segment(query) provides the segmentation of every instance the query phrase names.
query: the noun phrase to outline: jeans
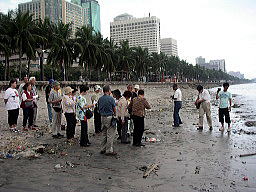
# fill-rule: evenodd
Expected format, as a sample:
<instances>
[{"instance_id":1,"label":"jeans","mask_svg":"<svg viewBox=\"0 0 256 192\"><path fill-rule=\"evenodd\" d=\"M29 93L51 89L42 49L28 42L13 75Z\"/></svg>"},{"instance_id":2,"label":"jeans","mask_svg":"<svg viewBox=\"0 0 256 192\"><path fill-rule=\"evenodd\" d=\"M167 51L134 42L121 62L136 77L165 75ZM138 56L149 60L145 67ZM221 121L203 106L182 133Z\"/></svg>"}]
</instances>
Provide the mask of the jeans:
<instances>
[{"instance_id":1,"label":"jeans","mask_svg":"<svg viewBox=\"0 0 256 192\"><path fill-rule=\"evenodd\" d=\"M122 124L122 121L120 117L118 119L117 128L119 136L121 139L121 143L124 143L128 141L128 134L127 136L128 128L128 117L125 117L124 122L124 124Z\"/></svg>"},{"instance_id":2,"label":"jeans","mask_svg":"<svg viewBox=\"0 0 256 192\"><path fill-rule=\"evenodd\" d=\"M180 101L174 101L174 111L173 116L174 122L174 126L180 126L178 125L182 124L181 118L180 117L179 112L182 106L182 102Z\"/></svg>"},{"instance_id":3,"label":"jeans","mask_svg":"<svg viewBox=\"0 0 256 192\"><path fill-rule=\"evenodd\" d=\"M101 116L99 112L98 111L97 106L94 110L94 121L95 133L100 133L101 131Z\"/></svg>"},{"instance_id":4,"label":"jeans","mask_svg":"<svg viewBox=\"0 0 256 192\"><path fill-rule=\"evenodd\" d=\"M76 118L75 113L65 113L66 120L67 124L66 133L67 139L71 139L74 138L75 132L76 122Z\"/></svg>"},{"instance_id":5,"label":"jeans","mask_svg":"<svg viewBox=\"0 0 256 192\"><path fill-rule=\"evenodd\" d=\"M116 127L115 126L111 126L112 116L103 116L101 117L102 127L102 132L104 137L102 142L101 145L101 151L103 151L107 153L112 153L113 151L113 143L115 136L116 131Z\"/></svg>"},{"instance_id":6,"label":"jeans","mask_svg":"<svg viewBox=\"0 0 256 192\"><path fill-rule=\"evenodd\" d=\"M141 140L144 132L144 117L134 116L133 117L134 126L133 139L133 145L137 145L141 144Z\"/></svg>"},{"instance_id":7,"label":"jeans","mask_svg":"<svg viewBox=\"0 0 256 192\"><path fill-rule=\"evenodd\" d=\"M17 125L17 122L19 114L19 107L18 109L10 110L8 110L8 123L10 127L14 125Z\"/></svg>"},{"instance_id":8,"label":"jeans","mask_svg":"<svg viewBox=\"0 0 256 192\"><path fill-rule=\"evenodd\" d=\"M52 107L50 103L47 103L48 115L48 117L51 124L52 122Z\"/></svg>"},{"instance_id":9,"label":"jeans","mask_svg":"<svg viewBox=\"0 0 256 192\"><path fill-rule=\"evenodd\" d=\"M88 134L88 126L87 121L81 120L81 133L80 142L80 146L84 146L89 143Z\"/></svg>"},{"instance_id":10,"label":"jeans","mask_svg":"<svg viewBox=\"0 0 256 192\"><path fill-rule=\"evenodd\" d=\"M28 120L29 124L30 127L33 126L33 122L34 112L33 108L23 108L23 127L26 127L27 123Z\"/></svg>"}]
</instances>

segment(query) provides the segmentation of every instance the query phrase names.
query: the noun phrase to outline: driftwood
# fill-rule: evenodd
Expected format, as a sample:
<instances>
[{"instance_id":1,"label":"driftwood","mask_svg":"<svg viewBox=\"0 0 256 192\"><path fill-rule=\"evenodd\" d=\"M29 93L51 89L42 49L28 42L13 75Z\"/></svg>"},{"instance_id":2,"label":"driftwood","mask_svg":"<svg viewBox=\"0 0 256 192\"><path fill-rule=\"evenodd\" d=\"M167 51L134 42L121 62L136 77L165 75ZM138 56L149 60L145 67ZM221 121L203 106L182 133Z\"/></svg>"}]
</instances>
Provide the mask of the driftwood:
<instances>
[{"instance_id":1,"label":"driftwood","mask_svg":"<svg viewBox=\"0 0 256 192\"><path fill-rule=\"evenodd\" d=\"M249 154L243 154L239 155L239 157L243 157L252 156L256 155L256 153L253 153Z\"/></svg>"},{"instance_id":2,"label":"driftwood","mask_svg":"<svg viewBox=\"0 0 256 192\"><path fill-rule=\"evenodd\" d=\"M143 176L143 178L146 178L151 174L149 173L154 172L157 176L156 171L158 168L159 168L157 164L152 164L152 165L148 167L148 168L145 172Z\"/></svg>"}]
</instances>

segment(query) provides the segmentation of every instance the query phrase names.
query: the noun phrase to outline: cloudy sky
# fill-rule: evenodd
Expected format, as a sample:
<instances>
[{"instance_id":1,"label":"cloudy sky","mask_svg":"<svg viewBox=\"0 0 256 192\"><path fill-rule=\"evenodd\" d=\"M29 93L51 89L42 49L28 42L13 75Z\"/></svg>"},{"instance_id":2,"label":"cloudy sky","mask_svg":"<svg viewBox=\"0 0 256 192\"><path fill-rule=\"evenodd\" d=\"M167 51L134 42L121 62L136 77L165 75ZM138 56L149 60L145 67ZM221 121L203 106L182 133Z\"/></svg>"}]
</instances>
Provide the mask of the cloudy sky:
<instances>
[{"instance_id":1,"label":"cloudy sky","mask_svg":"<svg viewBox=\"0 0 256 192\"><path fill-rule=\"evenodd\" d=\"M143 17L148 16L149 12L154 16L157 16L161 21L161 38L171 37L177 39L178 43L179 57L191 63L195 64L195 58L202 55L208 61L212 59L226 59L227 71L240 71L245 74L247 78L255 78L256 76L256 17L256 0L99 0L101 7L101 15L102 33L105 37L109 37L109 24L115 16L124 13L129 13L136 17ZM9 9L16 9L19 2L25 2L29 0L0 0L0 11L5 12Z\"/></svg>"}]
</instances>

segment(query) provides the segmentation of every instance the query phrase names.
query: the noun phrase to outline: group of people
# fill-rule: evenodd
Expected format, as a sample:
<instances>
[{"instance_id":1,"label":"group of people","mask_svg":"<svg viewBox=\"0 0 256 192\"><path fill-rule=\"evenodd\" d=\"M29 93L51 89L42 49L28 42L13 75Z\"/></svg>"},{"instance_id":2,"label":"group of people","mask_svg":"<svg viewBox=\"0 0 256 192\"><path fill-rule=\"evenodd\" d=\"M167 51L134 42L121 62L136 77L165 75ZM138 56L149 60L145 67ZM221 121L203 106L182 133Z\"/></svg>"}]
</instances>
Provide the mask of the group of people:
<instances>
[{"instance_id":1,"label":"group of people","mask_svg":"<svg viewBox=\"0 0 256 192\"><path fill-rule=\"evenodd\" d=\"M91 97L91 102L87 101L86 96L90 88L83 85L78 90L69 86L63 88L63 93L58 81L51 79L45 90L49 121L51 126L52 137L57 139L65 137L61 133L61 121L63 113L66 119L66 137L68 142L73 142L77 123L79 121L81 125L80 147L87 147L91 145L88 134L88 121L94 114L94 126L96 134L102 133L103 137L101 145L101 153L108 155L116 155L113 149L113 144L117 129L118 137L122 144L130 144L129 136L133 135L133 146L143 147L142 138L144 130L144 126L145 110L151 108L144 96L144 90L140 89L139 85L128 85L127 90L122 93L118 89L111 91L110 85L105 85L102 89L98 84L94 88L94 93ZM35 84L36 80L35 77L25 78L17 91L17 80L14 79L10 81L9 87L6 91L4 96L5 106L8 112L8 121L11 131L17 132L17 121L19 114L19 109L23 108L23 131L36 130L37 104L39 98ZM232 99L232 94L228 92L229 84L224 82L222 92L219 88L215 98L220 100L219 111L219 120L221 124L220 131L224 131L224 116L228 127L227 131L231 131L231 124L229 112L231 111ZM198 96L195 104L199 111L199 123L198 130L202 130L204 115L206 114L209 129L213 130L211 114L211 97L208 90L204 89L202 85L197 86ZM182 93L177 84L173 84L174 93L172 97L174 101L174 110L173 115L174 127L178 127L183 123L180 117L179 113L182 106ZM100 93L103 89L103 95Z\"/></svg>"},{"instance_id":2,"label":"group of people","mask_svg":"<svg viewBox=\"0 0 256 192\"><path fill-rule=\"evenodd\" d=\"M229 83L224 83L223 86L223 90L220 89L222 88L218 88L216 95L216 100L219 100L219 121L221 124L219 131L224 131L224 118L225 116L225 121L228 125L227 132L231 132L231 124L230 113L232 105L232 94L228 91L229 85L230 87ZM204 89L202 85L198 85L197 88L198 94L197 98L195 102L195 105L199 111L199 119L198 130L203 130L203 125L204 117L206 114L207 121L209 128L210 132L211 131L213 130L213 126L211 114L211 96L208 90ZM179 113L179 112L182 107L182 94L180 89L179 89L177 84L173 84L174 96L173 94L172 98L174 101L174 111L173 116L174 122L173 126L175 127L179 127L182 123Z\"/></svg>"}]
</instances>

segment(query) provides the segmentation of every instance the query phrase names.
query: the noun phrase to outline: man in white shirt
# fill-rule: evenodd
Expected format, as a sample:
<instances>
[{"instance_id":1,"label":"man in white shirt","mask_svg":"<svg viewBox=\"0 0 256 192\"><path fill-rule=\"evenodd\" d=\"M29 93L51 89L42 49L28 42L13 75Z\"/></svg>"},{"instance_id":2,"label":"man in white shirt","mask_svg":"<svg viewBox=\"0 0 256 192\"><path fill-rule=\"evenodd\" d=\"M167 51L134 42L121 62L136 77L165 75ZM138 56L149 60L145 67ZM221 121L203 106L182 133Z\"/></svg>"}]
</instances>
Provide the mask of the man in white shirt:
<instances>
[{"instance_id":1,"label":"man in white shirt","mask_svg":"<svg viewBox=\"0 0 256 192\"><path fill-rule=\"evenodd\" d=\"M211 104L210 103L211 97L208 91L209 90L204 89L203 86L199 85L197 87L198 93L199 91L198 97L195 103L195 104L199 110L199 125L198 130L203 130L203 124L204 114L206 114L208 124L210 132L213 128L212 127L211 108Z\"/></svg>"},{"instance_id":2,"label":"man in white shirt","mask_svg":"<svg viewBox=\"0 0 256 192\"><path fill-rule=\"evenodd\" d=\"M174 123L173 127L179 127L181 123L182 124L183 124L180 117L179 112L182 106L182 93L180 89L179 89L177 84L173 84L173 90L175 91L173 96L172 97L173 101L174 99L174 111L173 115Z\"/></svg>"}]
</instances>

